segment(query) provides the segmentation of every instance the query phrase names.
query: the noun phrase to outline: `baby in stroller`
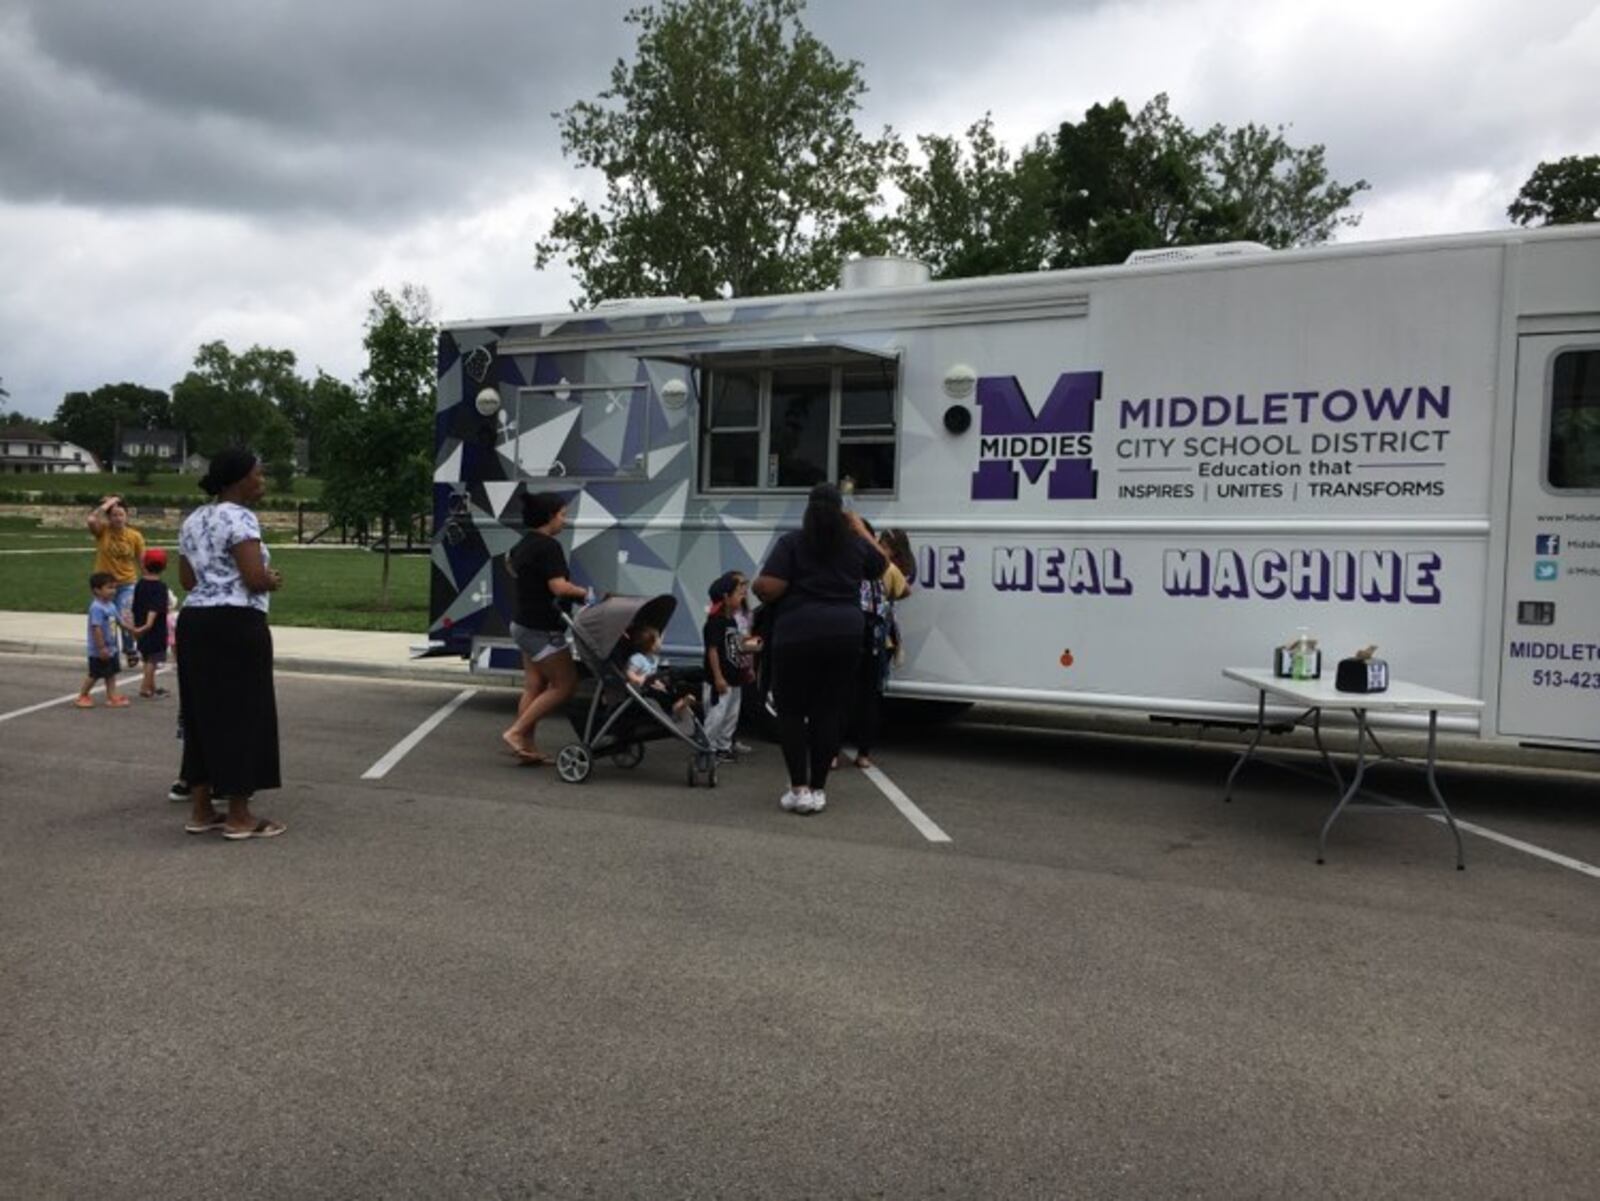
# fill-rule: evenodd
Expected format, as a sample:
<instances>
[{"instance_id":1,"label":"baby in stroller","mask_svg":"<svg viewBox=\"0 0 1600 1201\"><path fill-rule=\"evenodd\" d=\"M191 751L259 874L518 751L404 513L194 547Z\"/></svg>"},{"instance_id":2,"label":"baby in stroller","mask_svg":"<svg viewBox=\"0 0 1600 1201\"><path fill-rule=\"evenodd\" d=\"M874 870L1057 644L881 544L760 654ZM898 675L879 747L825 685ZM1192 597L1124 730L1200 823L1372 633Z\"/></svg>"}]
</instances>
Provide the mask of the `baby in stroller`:
<instances>
[{"instance_id":1,"label":"baby in stroller","mask_svg":"<svg viewBox=\"0 0 1600 1201\"><path fill-rule=\"evenodd\" d=\"M625 643L618 650L626 655L624 672L629 682L673 717L676 724L686 732L693 731L697 714L695 686L691 683L676 680L668 668L664 666L659 654L661 632L648 624L628 627Z\"/></svg>"},{"instance_id":2,"label":"baby in stroller","mask_svg":"<svg viewBox=\"0 0 1600 1201\"><path fill-rule=\"evenodd\" d=\"M588 678L583 680L567 710L578 740L563 747L557 755L557 773L568 783L583 783L597 757L609 757L619 767L633 768L643 760L646 743L660 738L675 739L688 747L687 780L691 787L702 781L713 788L717 782L717 757L696 714L694 700L702 681L692 668L670 673L660 653L663 631L670 624L677 601L668 593L651 598L609 596L566 620L572 631L574 649Z\"/></svg>"}]
</instances>

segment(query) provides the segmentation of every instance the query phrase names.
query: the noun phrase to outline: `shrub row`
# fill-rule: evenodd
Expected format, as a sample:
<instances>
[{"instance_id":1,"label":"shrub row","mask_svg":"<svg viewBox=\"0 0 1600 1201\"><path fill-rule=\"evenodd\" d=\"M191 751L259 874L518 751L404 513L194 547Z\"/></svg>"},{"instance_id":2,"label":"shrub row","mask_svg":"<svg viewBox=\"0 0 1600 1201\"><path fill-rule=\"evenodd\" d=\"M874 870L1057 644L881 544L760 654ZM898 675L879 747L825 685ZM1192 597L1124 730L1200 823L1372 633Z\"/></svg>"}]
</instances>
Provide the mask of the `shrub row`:
<instances>
[{"instance_id":1,"label":"shrub row","mask_svg":"<svg viewBox=\"0 0 1600 1201\"><path fill-rule=\"evenodd\" d=\"M0 504L63 505L81 504L87 508L100 504L104 494L97 492L60 492L14 489L0 489ZM125 499L131 508L193 508L204 502L204 495L197 490L181 495L130 495ZM308 511L320 511L320 506L316 502L287 497L275 497L269 493L253 506L258 510L276 512L294 512L303 503Z\"/></svg>"}]
</instances>

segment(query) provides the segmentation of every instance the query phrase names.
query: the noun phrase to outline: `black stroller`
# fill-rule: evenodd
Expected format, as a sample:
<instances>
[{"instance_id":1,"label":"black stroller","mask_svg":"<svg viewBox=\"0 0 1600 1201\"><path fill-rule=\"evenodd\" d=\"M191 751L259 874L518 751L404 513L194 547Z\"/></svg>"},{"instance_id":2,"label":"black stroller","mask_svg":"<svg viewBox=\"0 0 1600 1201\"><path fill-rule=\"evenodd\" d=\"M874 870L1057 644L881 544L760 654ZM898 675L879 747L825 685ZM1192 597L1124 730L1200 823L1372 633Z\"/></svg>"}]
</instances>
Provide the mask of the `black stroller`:
<instances>
[{"instance_id":1,"label":"black stroller","mask_svg":"<svg viewBox=\"0 0 1600 1201\"><path fill-rule=\"evenodd\" d=\"M567 710L578 740L561 748L555 760L560 779L573 784L586 781L598 756L609 756L619 767L634 768L644 759L646 741L675 737L689 749L686 777L691 788L702 778L708 787L717 786L717 757L691 704L685 711L682 725L657 700L630 682L626 675L627 629L638 624L665 630L677 606L672 595L649 598L613 596L580 610L575 616L563 615L573 637L575 656L594 679L593 697L578 693Z\"/></svg>"}]
</instances>

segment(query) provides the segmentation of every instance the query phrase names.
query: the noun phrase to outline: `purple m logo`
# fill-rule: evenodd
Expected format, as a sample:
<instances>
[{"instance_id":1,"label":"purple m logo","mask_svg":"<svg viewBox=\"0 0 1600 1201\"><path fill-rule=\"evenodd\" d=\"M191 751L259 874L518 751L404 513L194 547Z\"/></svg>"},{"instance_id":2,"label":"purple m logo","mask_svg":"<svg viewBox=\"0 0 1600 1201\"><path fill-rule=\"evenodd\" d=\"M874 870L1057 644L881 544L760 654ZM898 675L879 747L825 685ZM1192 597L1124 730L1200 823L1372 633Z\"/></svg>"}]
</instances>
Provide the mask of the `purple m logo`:
<instances>
[{"instance_id":1,"label":"purple m logo","mask_svg":"<svg viewBox=\"0 0 1600 1201\"><path fill-rule=\"evenodd\" d=\"M1033 484L1050 467L1046 490L1049 499L1094 499L1097 494L1097 475L1091 459L1094 405L1100 394L1101 372L1070 372L1061 374L1036 416L1016 377L980 377L977 386L977 402L981 411L979 463L972 476L971 497L975 500L1017 500L1020 490L1019 466Z\"/></svg>"}]
</instances>

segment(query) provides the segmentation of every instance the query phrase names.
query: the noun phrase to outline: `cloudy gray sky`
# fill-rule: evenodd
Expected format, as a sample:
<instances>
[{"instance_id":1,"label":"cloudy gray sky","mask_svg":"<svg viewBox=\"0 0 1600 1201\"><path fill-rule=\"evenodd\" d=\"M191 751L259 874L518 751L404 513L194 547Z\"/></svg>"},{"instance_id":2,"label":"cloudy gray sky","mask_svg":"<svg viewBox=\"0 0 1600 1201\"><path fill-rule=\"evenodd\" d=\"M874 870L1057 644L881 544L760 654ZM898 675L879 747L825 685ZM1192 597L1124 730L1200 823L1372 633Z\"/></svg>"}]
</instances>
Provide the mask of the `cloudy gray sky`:
<instances>
[{"instance_id":1,"label":"cloudy gray sky","mask_svg":"<svg viewBox=\"0 0 1600 1201\"><path fill-rule=\"evenodd\" d=\"M124 380L165 388L182 376L200 342L221 338L241 350L255 343L294 349L303 368L352 378L360 371L362 323L371 289L414 281L429 288L441 319L562 311L575 289L563 270L534 271L533 248L556 206L599 187L562 160L551 113L604 88L611 63L633 46L622 0L0 0L0 373L14 409L49 417L64 392ZM1292 143L1324 142L1334 177L1369 179L1361 225L1345 241L1504 227L1504 207L1539 160L1600 152L1600 0L810 0L807 24L838 53L861 60L869 87L862 123L894 126L903 135L959 132L987 110L1013 146L1115 95L1137 107L1161 90L1189 124L1288 124Z\"/></svg>"}]
</instances>

